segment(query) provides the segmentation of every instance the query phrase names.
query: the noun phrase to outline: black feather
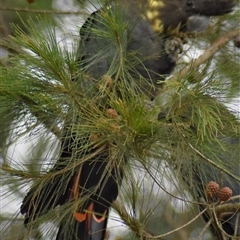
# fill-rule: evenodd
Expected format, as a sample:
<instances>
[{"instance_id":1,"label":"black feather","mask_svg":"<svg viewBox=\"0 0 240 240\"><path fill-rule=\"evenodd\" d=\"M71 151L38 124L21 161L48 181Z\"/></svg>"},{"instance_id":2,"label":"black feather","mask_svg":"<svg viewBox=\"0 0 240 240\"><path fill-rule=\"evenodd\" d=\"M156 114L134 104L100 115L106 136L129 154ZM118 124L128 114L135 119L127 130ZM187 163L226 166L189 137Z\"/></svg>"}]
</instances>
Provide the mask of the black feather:
<instances>
[{"instance_id":1,"label":"black feather","mask_svg":"<svg viewBox=\"0 0 240 240\"><path fill-rule=\"evenodd\" d=\"M187 31L186 25L189 17L198 15L209 16L217 16L226 14L232 11L235 5L236 1L232 0L162 0L163 5L162 3L158 8L159 13L162 24L164 28L164 33L174 29L179 28L183 31Z\"/></svg>"}]
</instances>

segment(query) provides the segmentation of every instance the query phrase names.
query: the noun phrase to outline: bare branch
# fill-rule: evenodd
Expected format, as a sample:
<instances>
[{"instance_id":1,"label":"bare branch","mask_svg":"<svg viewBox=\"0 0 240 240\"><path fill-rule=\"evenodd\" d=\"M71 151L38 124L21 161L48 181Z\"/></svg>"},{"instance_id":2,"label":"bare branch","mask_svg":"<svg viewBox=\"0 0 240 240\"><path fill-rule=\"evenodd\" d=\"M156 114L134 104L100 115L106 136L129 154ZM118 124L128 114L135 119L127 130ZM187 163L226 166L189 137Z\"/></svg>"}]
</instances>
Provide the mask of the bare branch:
<instances>
[{"instance_id":1,"label":"bare branch","mask_svg":"<svg viewBox=\"0 0 240 240\"><path fill-rule=\"evenodd\" d=\"M172 77L167 80L167 82L172 82L179 81L184 77L187 75L190 70L190 69L194 69L198 67L209 59L220 49L225 45L232 39L239 35L240 33L240 28L237 28L227 33L221 38L215 41L210 47L206 49L204 53L197 58L197 59L190 63L180 71L175 74Z\"/></svg>"},{"instance_id":2,"label":"bare branch","mask_svg":"<svg viewBox=\"0 0 240 240\"><path fill-rule=\"evenodd\" d=\"M238 181L240 182L240 178L239 178L236 176L232 174L232 173L221 167L217 164L215 163L211 160L205 156L200 152L196 149L189 143L189 145L191 148L193 150L202 158L212 165L213 166L217 168L228 175L232 177Z\"/></svg>"},{"instance_id":3,"label":"bare branch","mask_svg":"<svg viewBox=\"0 0 240 240\"><path fill-rule=\"evenodd\" d=\"M0 10L5 11L22 12L34 13L45 14L54 14L75 15L79 15L79 14L84 15L88 15L90 14L86 11L81 10L77 11L66 11L52 10L46 9L42 10L38 9L20 8L13 8L0 6Z\"/></svg>"}]
</instances>

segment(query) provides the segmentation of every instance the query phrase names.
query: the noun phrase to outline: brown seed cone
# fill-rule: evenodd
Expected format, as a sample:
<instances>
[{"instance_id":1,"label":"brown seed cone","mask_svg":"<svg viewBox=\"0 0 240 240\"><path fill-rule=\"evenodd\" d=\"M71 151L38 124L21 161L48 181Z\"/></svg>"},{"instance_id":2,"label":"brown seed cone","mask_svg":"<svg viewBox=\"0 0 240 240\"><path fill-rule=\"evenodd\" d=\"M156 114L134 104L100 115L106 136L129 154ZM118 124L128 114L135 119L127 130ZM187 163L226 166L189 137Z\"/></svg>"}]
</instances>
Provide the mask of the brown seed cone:
<instances>
[{"instance_id":1,"label":"brown seed cone","mask_svg":"<svg viewBox=\"0 0 240 240\"><path fill-rule=\"evenodd\" d=\"M219 194L218 196L220 201L227 201L232 195L232 191L229 187L225 187L219 190Z\"/></svg>"},{"instance_id":2,"label":"brown seed cone","mask_svg":"<svg viewBox=\"0 0 240 240\"><path fill-rule=\"evenodd\" d=\"M206 192L207 196L214 197L218 194L220 188L218 183L214 182L215 181L211 181L207 184L206 188Z\"/></svg>"},{"instance_id":3,"label":"brown seed cone","mask_svg":"<svg viewBox=\"0 0 240 240\"><path fill-rule=\"evenodd\" d=\"M116 110L110 108L106 110L106 114L112 118L117 118L118 116L118 112L117 114Z\"/></svg>"},{"instance_id":4,"label":"brown seed cone","mask_svg":"<svg viewBox=\"0 0 240 240\"><path fill-rule=\"evenodd\" d=\"M95 134L90 134L89 136L89 140L94 142L95 141L99 138L99 134L93 133Z\"/></svg>"}]
</instances>

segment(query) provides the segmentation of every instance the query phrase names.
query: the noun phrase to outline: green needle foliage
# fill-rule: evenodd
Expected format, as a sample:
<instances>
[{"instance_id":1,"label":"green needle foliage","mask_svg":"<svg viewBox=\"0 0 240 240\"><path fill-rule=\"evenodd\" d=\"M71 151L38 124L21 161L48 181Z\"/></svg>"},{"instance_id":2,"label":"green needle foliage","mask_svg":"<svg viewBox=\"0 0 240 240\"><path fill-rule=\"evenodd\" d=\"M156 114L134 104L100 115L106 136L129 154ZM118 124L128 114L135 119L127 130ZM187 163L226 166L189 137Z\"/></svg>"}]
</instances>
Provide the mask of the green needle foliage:
<instances>
[{"instance_id":1,"label":"green needle foliage","mask_svg":"<svg viewBox=\"0 0 240 240\"><path fill-rule=\"evenodd\" d=\"M37 192L54 177L68 171L65 179L69 177L76 167L82 164L88 156L83 154L88 148L110 144L112 148L111 164L116 164L124 169L124 181L119 198L124 206L114 205L115 210L131 230L131 239L143 239L147 236L164 234L184 224L197 214L196 202L186 192L197 194L199 187L193 175L197 168L204 183L208 173L214 167L240 182L237 168L239 167L239 128L238 109L230 109L225 105L239 96L239 57L236 52L239 51L231 42L221 47L217 53L199 66L190 68L186 74L178 79L178 70L174 73L175 81L166 80L167 84L159 84L159 94L155 102L151 101L129 72L135 72L135 66L144 60L139 57L137 53L125 53L126 40L124 34L127 22L122 22L121 15L114 15L110 10L102 20L105 27L104 31L93 29L98 36L108 40L116 53L109 70L101 79L94 79L86 72L93 62L88 62L86 67L79 67L77 46L73 46L72 52L60 46L55 31L51 24L39 18L37 22L30 20L23 23L27 33L17 26L13 26L15 35L5 42L6 46L16 51L10 55L6 65L1 65L0 84L0 129L1 135L0 146L2 159L1 184L8 188L7 192L17 194L17 198L23 198L22 186L34 182ZM49 171L56 161L60 151L59 140L67 140L64 131L69 133L68 137L74 136L76 140L73 144L74 154L65 164L66 169L55 173ZM220 21L213 21L213 29L205 35L189 38L190 46L198 42L205 46L213 43L210 38L215 39L221 38L222 34L234 28L224 23L228 16ZM14 144L18 145L24 135L25 144L31 143L26 155L21 157L21 161L11 158L9 154ZM56 209L36 223L41 224L50 220L56 223L68 212L72 210L72 206L65 205L61 211L61 217ZM177 236L182 239L190 234L197 227L189 226L161 239L173 239ZM191 201L196 203L182 210L172 204L177 198L181 203ZM107 57L108 51L114 51L105 47L92 61ZM43 228L44 234L54 235L53 227L46 224ZM11 223L14 227L22 217L18 215L11 219ZM86 135L91 136L93 140L85 145L81 144ZM191 66L191 62L181 62L180 67ZM143 178L149 178L149 186L144 187ZM44 239L40 233L36 230L35 239ZM139 213L137 218L131 210L135 208ZM166 206L170 214L164 216ZM26 239L25 233L22 229L23 234L20 239ZM180 224L173 225L174 218ZM235 22L235 17L231 16L230 21ZM234 143L229 143L229 139L235 139ZM2 224L6 224L6 219L2 218ZM156 224L163 226L160 231ZM7 223L5 229L11 229ZM66 184L63 178L61 185ZM125 239L130 239L128 233Z\"/></svg>"}]
</instances>

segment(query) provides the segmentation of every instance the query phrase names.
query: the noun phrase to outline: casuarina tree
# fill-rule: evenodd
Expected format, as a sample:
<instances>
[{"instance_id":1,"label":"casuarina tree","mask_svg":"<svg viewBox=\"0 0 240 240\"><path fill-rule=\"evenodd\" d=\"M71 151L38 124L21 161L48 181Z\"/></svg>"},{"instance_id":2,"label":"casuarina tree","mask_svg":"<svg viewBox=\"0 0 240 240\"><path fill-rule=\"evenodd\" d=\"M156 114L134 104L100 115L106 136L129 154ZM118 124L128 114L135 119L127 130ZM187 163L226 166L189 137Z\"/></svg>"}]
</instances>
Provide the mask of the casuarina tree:
<instances>
[{"instance_id":1,"label":"casuarina tree","mask_svg":"<svg viewBox=\"0 0 240 240\"><path fill-rule=\"evenodd\" d=\"M3 171L21 184L31 179L35 180L23 200L19 211L24 215L25 231L30 233L40 225L45 223L45 233L47 237L59 239L102 240L108 237L107 225L111 206L115 209L124 223L133 232L126 235L131 239L173 238L175 231L184 239L192 237L183 231L193 220L166 232L164 226L154 229L153 219L157 209L161 208L161 214L172 215L163 210L167 205L155 191L140 193L143 188L137 174L147 175L153 185L167 192L172 201L177 198L179 202L188 202L195 206L195 218L202 216L206 223L206 227L192 233L200 238L208 228L216 239L235 239L240 236L239 201L240 188L239 177L239 126L236 111L231 110L227 102L235 98L239 92L235 88L238 82L239 72L239 59L230 41L239 35L239 29L234 27L236 10L233 9L237 3L231 0L197 1L164 0L146 2L122 1L104 2L90 15L80 29L78 48L73 54L61 48L51 27L44 25L41 32L32 21L25 25L31 35L26 35L20 27L15 26L15 36L8 40L5 45L11 44L14 53L2 67L1 96L3 104L1 111L3 116L10 114L13 118L9 123L8 138L24 133L28 139L37 137L42 147L41 155L45 159L38 169L39 160L31 159L28 165L33 167L21 169L5 159ZM183 61L187 53L207 45L209 46L201 56L193 61ZM48 229L49 221L54 221L58 229L56 234ZM47 156L54 138L55 148L52 158ZM175 188L175 194L163 182L167 180ZM221 18L209 19L213 16L221 16ZM31 152L38 151L32 145ZM152 194L155 201L149 200ZM5 144L6 149L12 144Z\"/></svg>"}]
</instances>

